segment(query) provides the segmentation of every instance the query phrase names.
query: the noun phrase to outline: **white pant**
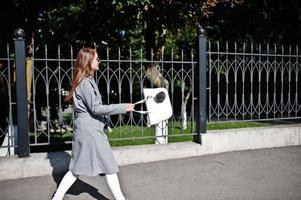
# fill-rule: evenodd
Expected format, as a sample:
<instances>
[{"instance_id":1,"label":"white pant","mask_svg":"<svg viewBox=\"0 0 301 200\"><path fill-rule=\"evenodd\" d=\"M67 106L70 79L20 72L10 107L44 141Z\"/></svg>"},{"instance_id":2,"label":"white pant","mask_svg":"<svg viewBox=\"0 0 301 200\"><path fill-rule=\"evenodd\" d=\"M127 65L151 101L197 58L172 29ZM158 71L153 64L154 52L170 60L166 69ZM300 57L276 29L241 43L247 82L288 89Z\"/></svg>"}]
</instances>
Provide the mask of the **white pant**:
<instances>
[{"instance_id":1,"label":"white pant","mask_svg":"<svg viewBox=\"0 0 301 200\"><path fill-rule=\"evenodd\" d=\"M52 199L53 200L62 200L64 196L68 190L78 178L77 176L73 175L71 171L68 171L63 178L55 194ZM107 174L106 177L107 183L113 195L116 200L125 200L125 198L122 193L121 191L119 182L117 174Z\"/></svg>"}]
</instances>

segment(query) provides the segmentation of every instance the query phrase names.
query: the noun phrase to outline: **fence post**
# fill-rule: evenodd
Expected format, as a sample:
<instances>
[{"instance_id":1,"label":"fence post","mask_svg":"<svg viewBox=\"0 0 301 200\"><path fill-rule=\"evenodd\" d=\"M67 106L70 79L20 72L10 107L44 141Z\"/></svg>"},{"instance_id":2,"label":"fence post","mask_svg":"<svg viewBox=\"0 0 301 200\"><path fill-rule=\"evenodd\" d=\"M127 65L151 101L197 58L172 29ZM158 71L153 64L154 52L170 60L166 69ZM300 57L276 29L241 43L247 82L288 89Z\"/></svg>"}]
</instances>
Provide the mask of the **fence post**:
<instances>
[{"instance_id":1,"label":"fence post","mask_svg":"<svg viewBox=\"0 0 301 200\"><path fill-rule=\"evenodd\" d=\"M194 141L201 144L202 143L201 138L201 134L206 133L206 40L205 31L199 24L199 31L198 42L199 42L198 46L199 50L198 55L198 68L199 66L198 73L198 101L197 105L198 105L197 111L196 122L197 135L194 136Z\"/></svg>"},{"instance_id":2,"label":"fence post","mask_svg":"<svg viewBox=\"0 0 301 200\"><path fill-rule=\"evenodd\" d=\"M15 53L16 87L16 94L17 116L18 138L18 157L29 157L29 150L28 119L27 94L26 80L25 49L25 32L21 29L16 29L13 35L14 37Z\"/></svg>"}]
</instances>

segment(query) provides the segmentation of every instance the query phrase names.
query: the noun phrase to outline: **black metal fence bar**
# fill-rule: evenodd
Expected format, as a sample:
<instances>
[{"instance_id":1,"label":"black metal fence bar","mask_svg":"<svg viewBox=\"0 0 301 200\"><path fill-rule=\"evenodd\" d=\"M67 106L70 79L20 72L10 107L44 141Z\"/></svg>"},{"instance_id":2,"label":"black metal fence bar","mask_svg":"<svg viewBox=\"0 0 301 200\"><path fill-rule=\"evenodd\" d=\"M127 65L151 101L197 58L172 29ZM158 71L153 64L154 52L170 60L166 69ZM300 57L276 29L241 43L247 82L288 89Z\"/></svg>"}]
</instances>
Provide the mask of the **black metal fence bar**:
<instances>
[{"instance_id":1,"label":"black metal fence bar","mask_svg":"<svg viewBox=\"0 0 301 200\"><path fill-rule=\"evenodd\" d=\"M27 103L26 80L26 74L25 51L25 35L23 29L17 29L14 33L15 56L15 65L16 71L15 69L16 77L16 100L17 112L18 142L18 157L29 157L29 146L28 123L28 115L27 117L28 111Z\"/></svg>"},{"instance_id":2,"label":"black metal fence bar","mask_svg":"<svg viewBox=\"0 0 301 200\"><path fill-rule=\"evenodd\" d=\"M206 59L206 42L205 31L200 26L200 33L198 41L199 43L198 47L199 49L198 66L199 64L198 71L198 101L197 106L198 104L197 115L197 131L198 135L194 137L194 141L201 143L201 134L207 133L206 132L207 111L206 108L207 102L206 87L207 83L206 79L207 75L206 70L207 72Z\"/></svg>"}]
</instances>

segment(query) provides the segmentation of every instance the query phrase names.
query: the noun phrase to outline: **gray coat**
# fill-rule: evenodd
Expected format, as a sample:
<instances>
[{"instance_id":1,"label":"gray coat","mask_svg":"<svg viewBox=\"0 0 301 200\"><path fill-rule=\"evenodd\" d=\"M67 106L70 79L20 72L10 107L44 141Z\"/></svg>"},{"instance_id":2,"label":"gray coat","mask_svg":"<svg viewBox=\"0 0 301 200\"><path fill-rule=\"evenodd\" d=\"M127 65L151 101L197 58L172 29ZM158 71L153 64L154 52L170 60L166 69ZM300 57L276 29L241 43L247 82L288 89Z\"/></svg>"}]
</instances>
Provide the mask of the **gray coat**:
<instances>
[{"instance_id":1,"label":"gray coat","mask_svg":"<svg viewBox=\"0 0 301 200\"><path fill-rule=\"evenodd\" d=\"M104 132L105 120L105 115L109 115L126 113L126 104L119 104L103 105L97 85L92 76L81 81L73 94L73 104L75 112L74 129L74 134L72 142L72 151L71 160L69 168L72 173L76 175L80 175L95 176L99 174L111 174L119 172L118 167L113 155L108 139Z\"/></svg>"}]
</instances>

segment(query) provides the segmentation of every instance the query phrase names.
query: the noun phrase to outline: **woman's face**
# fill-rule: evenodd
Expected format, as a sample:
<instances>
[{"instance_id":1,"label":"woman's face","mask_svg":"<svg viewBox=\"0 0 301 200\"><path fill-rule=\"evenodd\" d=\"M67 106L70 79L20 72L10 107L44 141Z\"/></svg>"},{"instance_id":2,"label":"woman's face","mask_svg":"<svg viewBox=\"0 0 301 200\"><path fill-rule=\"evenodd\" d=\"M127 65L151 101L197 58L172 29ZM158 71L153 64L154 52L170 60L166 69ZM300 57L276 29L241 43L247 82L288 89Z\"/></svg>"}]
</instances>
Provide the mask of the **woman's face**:
<instances>
[{"instance_id":1,"label":"woman's face","mask_svg":"<svg viewBox=\"0 0 301 200\"><path fill-rule=\"evenodd\" d=\"M99 68L99 58L97 52L95 52L91 66L94 71L98 70Z\"/></svg>"}]
</instances>

